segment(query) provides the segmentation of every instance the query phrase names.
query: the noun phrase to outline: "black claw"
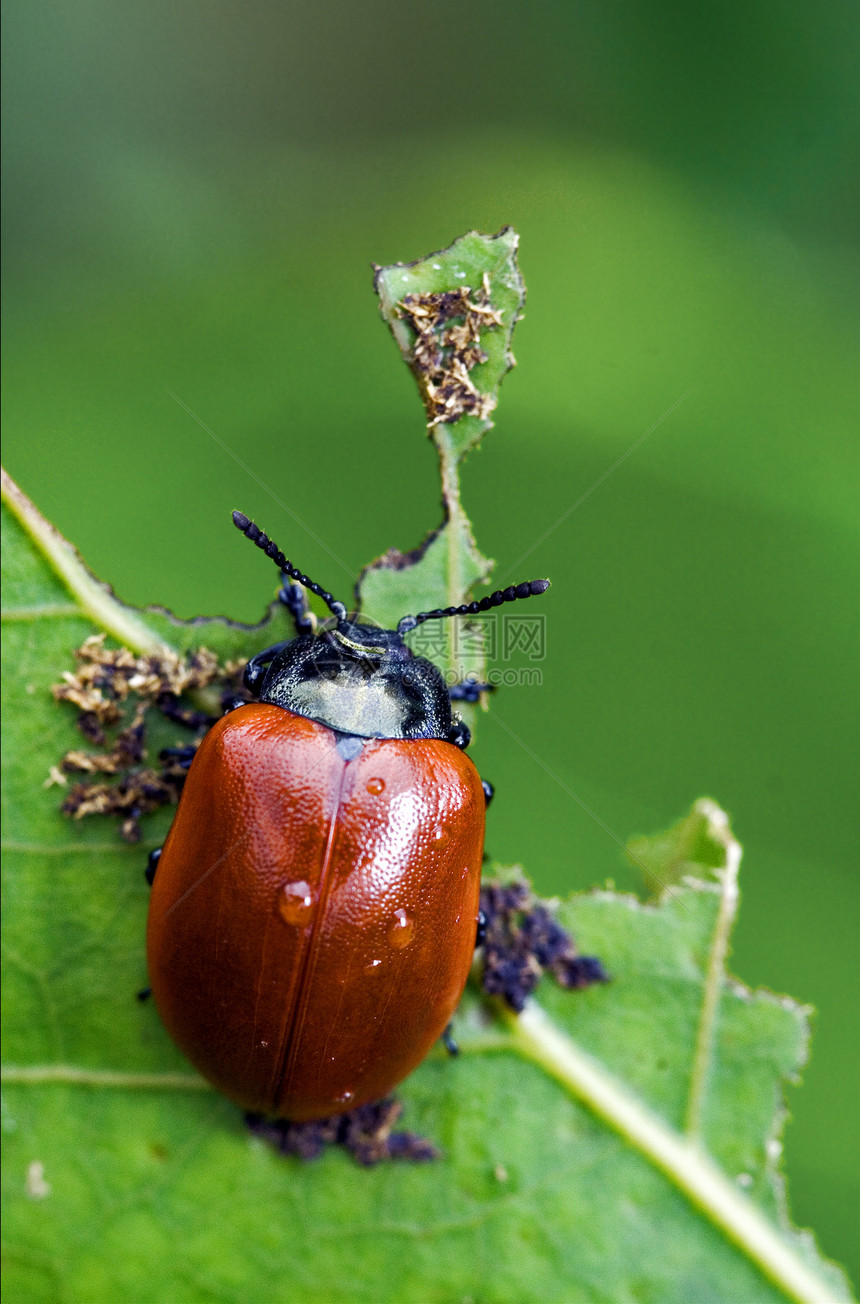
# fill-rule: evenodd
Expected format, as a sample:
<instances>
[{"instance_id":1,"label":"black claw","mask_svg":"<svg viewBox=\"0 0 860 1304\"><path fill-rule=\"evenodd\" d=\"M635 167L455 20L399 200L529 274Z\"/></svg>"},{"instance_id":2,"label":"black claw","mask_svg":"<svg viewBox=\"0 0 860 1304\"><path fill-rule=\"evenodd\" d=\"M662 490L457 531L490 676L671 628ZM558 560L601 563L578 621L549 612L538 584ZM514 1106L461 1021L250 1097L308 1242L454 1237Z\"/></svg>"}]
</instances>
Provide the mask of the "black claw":
<instances>
[{"instance_id":1,"label":"black claw","mask_svg":"<svg viewBox=\"0 0 860 1304\"><path fill-rule=\"evenodd\" d=\"M297 633L312 633L314 628L314 622L308 610L304 591L299 584L289 582L289 576L282 572L283 586L278 594L278 599L292 617Z\"/></svg>"},{"instance_id":2,"label":"black claw","mask_svg":"<svg viewBox=\"0 0 860 1304\"><path fill-rule=\"evenodd\" d=\"M265 674L267 667L259 666L255 666L253 662L249 662L244 670L243 681L244 686L248 691L256 696L258 692Z\"/></svg>"},{"instance_id":3,"label":"black claw","mask_svg":"<svg viewBox=\"0 0 860 1304\"><path fill-rule=\"evenodd\" d=\"M449 1055L453 1057L459 1055L459 1047L451 1032L451 1027L449 1024L442 1034L441 1039Z\"/></svg>"},{"instance_id":4,"label":"black claw","mask_svg":"<svg viewBox=\"0 0 860 1304\"><path fill-rule=\"evenodd\" d=\"M449 734L449 741L454 745L463 750L467 748L471 741L471 733L468 727L461 721L457 721L451 727Z\"/></svg>"},{"instance_id":5,"label":"black claw","mask_svg":"<svg viewBox=\"0 0 860 1304\"><path fill-rule=\"evenodd\" d=\"M262 651L251 658L245 668L243 678L243 685L254 697L258 697L264 679L273 660L288 644L280 643Z\"/></svg>"},{"instance_id":6,"label":"black claw","mask_svg":"<svg viewBox=\"0 0 860 1304\"><path fill-rule=\"evenodd\" d=\"M147 883L152 886L156 874L158 863L162 853L162 848L156 848L149 853L146 868L144 872Z\"/></svg>"},{"instance_id":7,"label":"black claw","mask_svg":"<svg viewBox=\"0 0 860 1304\"><path fill-rule=\"evenodd\" d=\"M136 994L137 1001L142 1003L146 1001L151 997L152 993L151 987L147 987L139 990Z\"/></svg>"},{"instance_id":8,"label":"black claw","mask_svg":"<svg viewBox=\"0 0 860 1304\"><path fill-rule=\"evenodd\" d=\"M237 694L231 694L222 698L222 710L224 715L241 707L248 704L247 699Z\"/></svg>"}]
</instances>

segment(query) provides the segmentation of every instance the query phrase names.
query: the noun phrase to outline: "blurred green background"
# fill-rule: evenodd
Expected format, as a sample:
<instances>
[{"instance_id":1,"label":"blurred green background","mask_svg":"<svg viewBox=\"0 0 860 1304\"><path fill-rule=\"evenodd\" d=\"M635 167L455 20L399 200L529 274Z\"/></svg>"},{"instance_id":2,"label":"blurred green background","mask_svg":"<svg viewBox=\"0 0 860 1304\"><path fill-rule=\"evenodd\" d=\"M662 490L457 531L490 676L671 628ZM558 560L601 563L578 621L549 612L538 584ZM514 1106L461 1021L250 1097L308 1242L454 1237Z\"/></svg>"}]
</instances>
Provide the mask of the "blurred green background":
<instances>
[{"instance_id":1,"label":"blurred green background","mask_svg":"<svg viewBox=\"0 0 860 1304\"><path fill-rule=\"evenodd\" d=\"M301 566L340 593L363 564L390 545L412 547L439 516L434 459L413 385L376 313L368 263L420 257L466 230L517 226L529 298L494 430L464 469L464 500L500 580L551 576L543 687L500 692L494 711L562 782L555 782L490 715L472 754L497 787L488 845L498 858L522 860L545 892L636 881L615 840L667 825L704 793L728 806L746 849L734 971L818 1006L813 1056L785 1138L793 1215L857 1275L858 1123L855 942L860 906L856 861L857 297L855 5L752 2L693 7L663 2L493 4L273 3L15 0L6 7L6 464L25 490L128 601L256 619L273 579L237 542L226 515L234 505L256 516ZM690 388L694 389L592 493L587 492ZM508 568L582 498L511 576ZM166 392L169 386L212 431L215 439Z\"/></svg>"}]
</instances>

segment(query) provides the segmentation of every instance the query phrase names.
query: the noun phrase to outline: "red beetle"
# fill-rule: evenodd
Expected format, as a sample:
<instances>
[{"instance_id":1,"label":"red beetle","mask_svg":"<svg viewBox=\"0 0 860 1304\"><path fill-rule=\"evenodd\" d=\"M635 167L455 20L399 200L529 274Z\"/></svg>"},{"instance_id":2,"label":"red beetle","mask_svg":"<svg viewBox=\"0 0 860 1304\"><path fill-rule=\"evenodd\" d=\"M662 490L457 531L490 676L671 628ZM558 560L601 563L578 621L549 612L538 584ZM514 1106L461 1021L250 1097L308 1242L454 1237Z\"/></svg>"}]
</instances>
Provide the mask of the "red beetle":
<instances>
[{"instance_id":1,"label":"red beetle","mask_svg":"<svg viewBox=\"0 0 860 1304\"><path fill-rule=\"evenodd\" d=\"M407 648L402 636L427 619L470 614L546 591L548 581L523 583L466 605L405 617L392 632L348 620L345 606L298 571L256 525L238 511L233 521L290 578L321 597L336 618L335 626L313 634L296 584L283 591L296 620L299 636L259 654L246 666L245 685L260 701L236 704L208 733L194 756L176 816L163 849L152 857L147 949L153 995L168 1030L182 1051L217 1088L246 1109L300 1122L338 1114L385 1095L418 1065L445 1030L463 992L475 945L486 804L492 792L465 753L468 729L452 717L451 698L473 700L480 684L447 687L439 669Z\"/></svg>"}]
</instances>

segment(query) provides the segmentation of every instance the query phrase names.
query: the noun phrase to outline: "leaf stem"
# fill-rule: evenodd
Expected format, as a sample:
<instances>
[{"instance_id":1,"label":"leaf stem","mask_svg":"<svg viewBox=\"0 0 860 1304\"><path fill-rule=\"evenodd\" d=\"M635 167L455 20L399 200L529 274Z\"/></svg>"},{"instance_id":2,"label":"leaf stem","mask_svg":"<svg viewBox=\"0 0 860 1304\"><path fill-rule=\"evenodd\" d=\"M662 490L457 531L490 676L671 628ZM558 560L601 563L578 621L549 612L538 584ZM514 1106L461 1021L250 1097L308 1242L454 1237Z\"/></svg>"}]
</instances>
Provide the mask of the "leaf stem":
<instances>
[{"instance_id":1,"label":"leaf stem","mask_svg":"<svg viewBox=\"0 0 860 1304\"><path fill-rule=\"evenodd\" d=\"M462 508L460 502L460 491L457 459L450 446L441 443L439 452L443 500L445 507L449 537L449 547L447 585L447 604L453 606L465 600L461 576L460 555L460 547L462 540Z\"/></svg>"},{"instance_id":2,"label":"leaf stem","mask_svg":"<svg viewBox=\"0 0 860 1304\"><path fill-rule=\"evenodd\" d=\"M108 586L100 583L85 565L77 551L43 515L3 469L2 474L2 499L50 563L79 606L81 613L119 641L139 653L156 653L166 646L139 619L116 598Z\"/></svg>"},{"instance_id":3,"label":"leaf stem","mask_svg":"<svg viewBox=\"0 0 860 1304\"><path fill-rule=\"evenodd\" d=\"M729 940L738 906L738 875L742 852L741 846L732 835L726 813L710 799L700 799L693 809L708 820L709 835L724 846L726 855L724 868L714 871L720 885L720 903L710 949L703 993L703 999L694 1053L685 1121L685 1132L694 1141L700 1136L704 1100L712 1056L720 996L722 991Z\"/></svg>"},{"instance_id":4,"label":"leaf stem","mask_svg":"<svg viewBox=\"0 0 860 1304\"><path fill-rule=\"evenodd\" d=\"M545 1070L664 1173L690 1200L796 1304L837 1304L838 1296L815 1274L754 1205L715 1165L695 1140L678 1135L554 1025L538 1005L529 1004L520 1016L506 1015L512 1034L512 1048Z\"/></svg>"}]
</instances>

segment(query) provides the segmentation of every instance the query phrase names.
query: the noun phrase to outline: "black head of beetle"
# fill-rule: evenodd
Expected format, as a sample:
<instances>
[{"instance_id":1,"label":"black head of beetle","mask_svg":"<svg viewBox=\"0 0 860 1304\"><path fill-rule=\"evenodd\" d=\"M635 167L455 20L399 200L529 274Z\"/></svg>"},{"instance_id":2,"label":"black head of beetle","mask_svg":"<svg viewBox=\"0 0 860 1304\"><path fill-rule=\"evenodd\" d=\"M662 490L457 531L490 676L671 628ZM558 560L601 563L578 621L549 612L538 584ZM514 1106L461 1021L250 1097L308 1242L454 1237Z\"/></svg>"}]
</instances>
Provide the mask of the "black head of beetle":
<instances>
[{"instance_id":1,"label":"black head of beetle","mask_svg":"<svg viewBox=\"0 0 860 1304\"><path fill-rule=\"evenodd\" d=\"M450 695L442 673L432 662L413 653L402 637L428 619L477 614L507 602L536 595L548 589L548 581L536 580L511 587L474 602L403 617L395 630L385 630L348 619L345 605L290 564L276 544L245 515L237 511L232 514L235 526L270 557L283 573L323 599L338 623L315 634L307 633L263 651L247 663L244 685L260 699L317 721L338 732L361 737L400 739L438 738L465 748L470 738L467 728L452 716Z\"/></svg>"},{"instance_id":2,"label":"black head of beetle","mask_svg":"<svg viewBox=\"0 0 860 1304\"><path fill-rule=\"evenodd\" d=\"M319 721L340 732L365 737L394 738L449 738L452 728L452 712L447 687L439 669L426 659L415 656L395 631L384 631L345 620L316 636L305 634L281 646L269 664L259 684L258 698ZM253 670L246 677L246 686L255 690Z\"/></svg>"}]
</instances>

